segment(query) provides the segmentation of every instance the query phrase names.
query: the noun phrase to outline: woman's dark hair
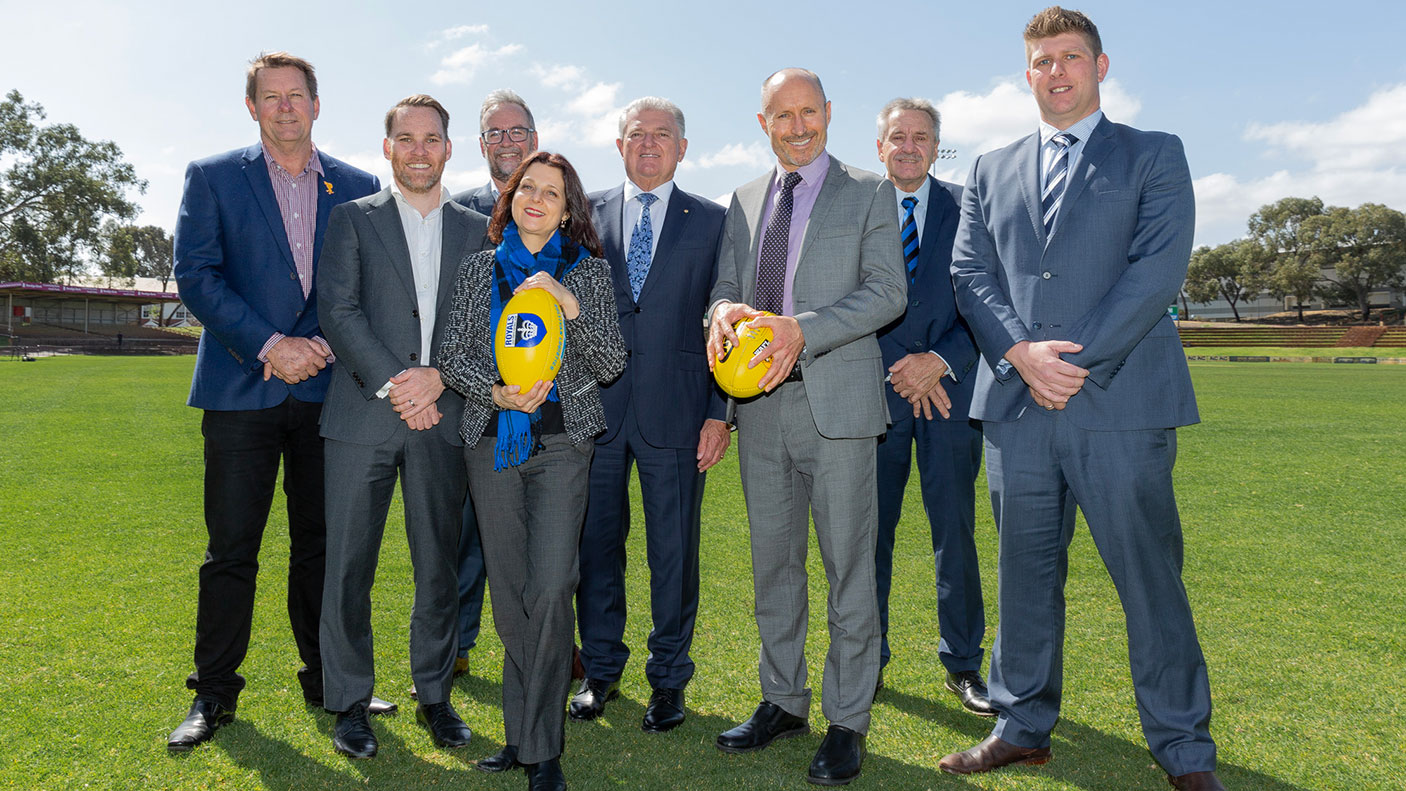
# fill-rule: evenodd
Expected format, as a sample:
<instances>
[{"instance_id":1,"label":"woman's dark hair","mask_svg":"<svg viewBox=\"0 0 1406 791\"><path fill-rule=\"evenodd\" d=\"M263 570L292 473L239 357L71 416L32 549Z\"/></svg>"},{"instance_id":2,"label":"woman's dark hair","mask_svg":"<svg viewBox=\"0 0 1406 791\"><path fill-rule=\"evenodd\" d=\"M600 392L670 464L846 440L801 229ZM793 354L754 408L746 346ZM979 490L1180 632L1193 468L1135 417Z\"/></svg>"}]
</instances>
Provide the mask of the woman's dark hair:
<instances>
[{"instance_id":1,"label":"woman's dark hair","mask_svg":"<svg viewBox=\"0 0 1406 791\"><path fill-rule=\"evenodd\" d=\"M501 243L503 230L511 220L511 204L526 170L533 164L545 164L559 169L563 174L566 202L566 213L569 218L561 231L565 239L585 249L596 258L604 257L603 248L591 219L590 203L575 169L567 159L558 153L539 151L521 163L513 173L495 205L488 229L488 238L495 243Z\"/></svg>"}]
</instances>

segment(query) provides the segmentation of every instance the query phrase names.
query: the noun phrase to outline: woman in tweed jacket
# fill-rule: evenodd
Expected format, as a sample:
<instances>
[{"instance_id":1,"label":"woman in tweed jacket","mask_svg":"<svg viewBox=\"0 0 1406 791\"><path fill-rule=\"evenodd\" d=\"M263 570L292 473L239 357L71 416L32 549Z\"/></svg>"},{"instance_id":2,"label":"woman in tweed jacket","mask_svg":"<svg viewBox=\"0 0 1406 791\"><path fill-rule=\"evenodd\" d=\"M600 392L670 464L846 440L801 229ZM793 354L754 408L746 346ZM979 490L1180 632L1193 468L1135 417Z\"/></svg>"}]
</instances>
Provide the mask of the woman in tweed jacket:
<instances>
[{"instance_id":1,"label":"woman in tweed jacket","mask_svg":"<svg viewBox=\"0 0 1406 791\"><path fill-rule=\"evenodd\" d=\"M470 490L477 511L497 630L504 645L503 700L506 747L478 765L488 771L501 771L524 765L531 789L565 788L560 762L575 620L573 603L578 577L578 548L594 437L606 428L598 385L614 380L624 369L626 352L619 328L610 270L591 222L589 202L572 165L559 155L540 151L517 168L495 208L488 235L499 248L470 255L461 265L438 361L443 381L466 398L459 430L464 440ZM566 319L563 360L553 387L541 382L525 392L501 382L493 355L494 329L509 291L543 287L556 298Z\"/></svg>"}]
</instances>

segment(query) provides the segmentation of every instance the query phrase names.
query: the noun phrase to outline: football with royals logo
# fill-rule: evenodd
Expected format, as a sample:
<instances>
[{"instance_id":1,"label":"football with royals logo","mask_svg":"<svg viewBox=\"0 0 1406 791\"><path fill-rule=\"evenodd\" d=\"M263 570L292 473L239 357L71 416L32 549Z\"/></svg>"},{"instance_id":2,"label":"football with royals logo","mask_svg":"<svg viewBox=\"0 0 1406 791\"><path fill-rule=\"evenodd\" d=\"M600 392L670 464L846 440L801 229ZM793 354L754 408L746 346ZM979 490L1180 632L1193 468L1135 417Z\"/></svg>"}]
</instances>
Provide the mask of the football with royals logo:
<instances>
[{"instance_id":1,"label":"football with royals logo","mask_svg":"<svg viewBox=\"0 0 1406 791\"><path fill-rule=\"evenodd\" d=\"M508 385L517 385L523 390L529 390L538 380L552 382L559 371L564 351L564 317L559 305L549 292L538 287L519 292L510 298L504 307L495 331L494 346L498 369L503 382Z\"/></svg>"},{"instance_id":2,"label":"football with royals logo","mask_svg":"<svg viewBox=\"0 0 1406 791\"><path fill-rule=\"evenodd\" d=\"M770 368L771 359L767 358L750 369L746 365L756 353L770 346L774 335L770 328L753 326L751 318L745 318L733 324L740 343L736 346L724 339L724 351L715 363L713 371L714 377L723 391L736 398L749 398L760 394L763 390L758 383ZM775 314L763 313L768 316Z\"/></svg>"}]
</instances>

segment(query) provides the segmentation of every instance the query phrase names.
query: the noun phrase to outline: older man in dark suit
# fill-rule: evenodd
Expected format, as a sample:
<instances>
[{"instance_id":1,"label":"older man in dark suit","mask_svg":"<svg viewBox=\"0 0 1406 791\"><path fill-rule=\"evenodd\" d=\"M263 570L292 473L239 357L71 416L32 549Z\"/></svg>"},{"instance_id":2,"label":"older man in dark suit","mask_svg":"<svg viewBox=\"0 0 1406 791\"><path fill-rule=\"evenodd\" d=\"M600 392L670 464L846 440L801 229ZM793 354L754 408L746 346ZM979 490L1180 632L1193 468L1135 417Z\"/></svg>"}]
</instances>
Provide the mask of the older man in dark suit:
<instances>
[{"instance_id":1,"label":"older man in dark suit","mask_svg":"<svg viewBox=\"0 0 1406 791\"><path fill-rule=\"evenodd\" d=\"M416 95L402 100L386 114L384 152L392 167L394 182L385 190L334 210L322 259L323 325L339 361L321 420L326 441L328 552L321 627L327 707L338 713L333 742L338 751L357 758L374 756L379 745L365 715L374 680L370 595L385 522L397 476L400 480L416 591L410 631L411 674L418 692L417 716L439 747L467 746L471 734L449 702L456 639L457 577L455 559L467 482L458 427L463 398L445 387L435 366L455 277L463 257L484 247L487 218L452 202L439 177L453 150L447 134L448 112L430 96Z\"/></svg>"},{"instance_id":2,"label":"older man in dark suit","mask_svg":"<svg viewBox=\"0 0 1406 791\"><path fill-rule=\"evenodd\" d=\"M721 458L730 441L723 399L710 378L704 354L704 334L694 318L705 312L717 265L717 249L725 213L720 205L680 190L672 179L687 147L683 111L665 99L646 97L633 102L621 113L619 147L628 179L622 186L592 195L592 215L610 263L621 329L630 358L622 377L601 389L608 429L597 441L591 468L590 499L581 540L581 574L577 602L585 678L569 709L573 719L593 719L615 693L630 652L625 643L625 541L630 525L628 485L632 463L638 470L644 508L652 622L645 672L652 689L641 725L646 732L666 732L684 721L684 689L695 671L690 655L699 591L699 526L705 471Z\"/></svg>"},{"instance_id":3,"label":"older man in dark suit","mask_svg":"<svg viewBox=\"0 0 1406 791\"><path fill-rule=\"evenodd\" d=\"M1199 420L1186 360L1166 306L1174 302L1188 265L1194 226L1194 196L1182 144L1174 135L1139 130L1109 121L1100 110L1099 86L1110 65L1095 26L1085 15L1054 6L1036 15L1026 28L1027 78L1043 119L1038 132L976 160L966 189L952 265L959 308L972 327L983 356L971 413L984 422L988 478L999 535L1000 622L992 653L990 699L1000 715L991 736L973 748L944 757L939 766L951 773L981 772L1014 763L1039 764L1050 759L1050 733L1057 721L1062 690L1063 589L1077 505L1122 600L1138 713L1151 751L1178 790L1215 791L1223 788L1215 774L1216 748L1209 732L1211 702L1206 668L1182 579L1182 535L1172 483L1177 428Z\"/></svg>"},{"instance_id":4,"label":"older man in dark suit","mask_svg":"<svg viewBox=\"0 0 1406 791\"><path fill-rule=\"evenodd\" d=\"M282 460L290 536L288 610L303 667L297 674L307 703L323 705L323 679L318 634L324 568L323 445L317 430L332 356L319 328L315 267L332 207L380 189L376 178L313 148L311 128L321 109L314 69L306 60L281 52L260 55L248 67L245 106L260 128L260 143L189 164L174 240L174 276L185 306L204 324L188 404L204 410L205 518L209 539L200 575L193 672L186 683L197 694L186 718L167 740L170 751L185 751L210 738L217 728L231 720L245 679L237 672L248 650L260 546Z\"/></svg>"}]
</instances>

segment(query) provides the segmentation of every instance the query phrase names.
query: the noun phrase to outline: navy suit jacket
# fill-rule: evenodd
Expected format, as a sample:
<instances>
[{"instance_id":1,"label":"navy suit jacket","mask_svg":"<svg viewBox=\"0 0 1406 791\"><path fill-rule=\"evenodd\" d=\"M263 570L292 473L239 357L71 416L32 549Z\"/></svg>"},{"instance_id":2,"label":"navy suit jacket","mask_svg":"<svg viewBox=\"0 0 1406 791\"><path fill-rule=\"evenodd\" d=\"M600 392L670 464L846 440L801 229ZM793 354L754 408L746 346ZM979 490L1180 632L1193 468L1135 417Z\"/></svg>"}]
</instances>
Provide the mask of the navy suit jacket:
<instances>
[{"instance_id":1,"label":"navy suit jacket","mask_svg":"<svg viewBox=\"0 0 1406 791\"><path fill-rule=\"evenodd\" d=\"M715 277L725 210L714 202L684 192L675 185L649 272L637 303L632 294L626 262L629 234L622 226L624 186L592 194L592 216L611 267L621 330L629 357L623 376L601 390L608 430L596 441L605 443L615 436L631 404L642 436L655 447L696 449L702 425L706 418L725 419L726 404L708 369L702 320Z\"/></svg>"},{"instance_id":2,"label":"navy suit jacket","mask_svg":"<svg viewBox=\"0 0 1406 791\"><path fill-rule=\"evenodd\" d=\"M1187 270L1194 227L1194 195L1182 144L1176 136L1111 123L1105 116L1094 129L1067 183L1054 230L1047 240L1041 216L1038 133L976 159L965 191L952 268L959 308L972 329L984 359L978 375L971 416L986 421L1014 421L1027 408L1036 408L1025 383L1002 356L1018 341L1068 340L1083 344L1083 351L1061 357L1090 371L1088 379L1063 412L1078 427L1094 430L1130 430L1174 427L1199 421L1187 364L1177 332L1165 309L1176 299Z\"/></svg>"},{"instance_id":3,"label":"navy suit jacket","mask_svg":"<svg viewBox=\"0 0 1406 791\"><path fill-rule=\"evenodd\" d=\"M976 377L975 370L979 357L971 332L958 314L950 272L953 245L959 220L962 189L959 185L939 181L929 176L929 193L915 276L908 289L908 305L903 315L877 333L885 369L909 354L935 352L946 361L956 381L944 375L941 385L952 401L950 421L967 420ZM885 390L893 420L912 413L912 406L888 384Z\"/></svg>"},{"instance_id":4,"label":"navy suit jacket","mask_svg":"<svg viewBox=\"0 0 1406 791\"><path fill-rule=\"evenodd\" d=\"M491 218L496 201L493 192L493 186L492 181L476 189L465 191L452 196L453 201L476 212Z\"/></svg>"},{"instance_id":5,"label":"navy suit jacket","mask_svg":"<svg viewBox=\"0 0 1406 791\"><path fill-rule=\"evenodd\" d=\"M294 338L321 335L317 313L317 275L305 300L260 143L193 162L188 166L174 240L174 275L183 304L204 324L188 404L209 410L249 410L273 407L291 395L304 402L323 402L328 385L328 371L291 386L274 377L264 382L258 353L275 331ZM378 178L318 151L324 174L318 195L313 261L317 260L332 207L380 190Z\"/></svg>"}]
</instances>

